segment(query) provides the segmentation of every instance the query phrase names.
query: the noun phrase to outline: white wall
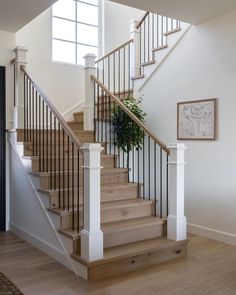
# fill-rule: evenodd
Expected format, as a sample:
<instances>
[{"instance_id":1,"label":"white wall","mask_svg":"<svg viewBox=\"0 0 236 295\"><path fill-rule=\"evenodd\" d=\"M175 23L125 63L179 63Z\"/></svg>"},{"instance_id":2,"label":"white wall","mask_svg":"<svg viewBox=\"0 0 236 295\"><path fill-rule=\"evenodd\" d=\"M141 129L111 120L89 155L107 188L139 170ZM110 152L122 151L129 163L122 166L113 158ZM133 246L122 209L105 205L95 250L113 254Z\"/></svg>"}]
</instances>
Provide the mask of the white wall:
<instances>
[{"instance_id":1,"label":"white wall","mask_svg":"<svg viewBox=\"0 0 236 295\"><path fill-rule=\"evenodd\" d=\"M128 24L131 19L135 19L139 21L145 13L145 11L118 4L114 2L108 1L105 0L104 10L105 22L104 20L105 26L105 52L108 52L119 46L124 43L130 39L129 34L129 24Z\"/></svg>"},{"instance_id":2,"label":"white wall","mask_svg":"<svg viewBox=\"0 0 236 295\"><path fill-rule=\"evenodd\" d=\"M15 34L7 32L1 31L0 32L0 38L1 42L0 49L0 65L6 67L6 112L7 128L12 128L13 112L14 97L13 84L13 67L10 63L10 60L14 57L13 54L12 50L14 49L15 45Z\"/></svg>"},{"instance_id":3,"label":"white wall","mask_svg":"<svg viewBox=\"0 0 236 295\"><path fill-rule=\"evenodd\" d=\"M177 117L176 110L176 102L197 99L218 98L218 135L216 141L185 141L188 148L186 155L187 164L186 169L186 215L190 224L189 229L193 232L202 234L236 244L236 186L235 175L236 155L235 151L236 141L235 129L236 123L236 41L234 37L236 29L236 10L234 12L215 18L196 26L192 27L179 44L156 73L142 90L144 107L148 115L148 124L159 137L167 143L176 142Z\"/></svg>"},{"instance_id":4,"label":"white wall","mask_svg":"<svg viewBox=\"0 0 236 295\"><path fill-rule=\"evenodd\" d=\"M16 34L16 41L17 45L24 46L29 50L28 55L28 68L30 71L33 78L38 82L57 108L62 114L80 102L84 99L84 72L83 67L67 64L52 62L52 42L51 37L52 33L51 8L50 8L18 32Z\"/></svg>"}]
</instances>

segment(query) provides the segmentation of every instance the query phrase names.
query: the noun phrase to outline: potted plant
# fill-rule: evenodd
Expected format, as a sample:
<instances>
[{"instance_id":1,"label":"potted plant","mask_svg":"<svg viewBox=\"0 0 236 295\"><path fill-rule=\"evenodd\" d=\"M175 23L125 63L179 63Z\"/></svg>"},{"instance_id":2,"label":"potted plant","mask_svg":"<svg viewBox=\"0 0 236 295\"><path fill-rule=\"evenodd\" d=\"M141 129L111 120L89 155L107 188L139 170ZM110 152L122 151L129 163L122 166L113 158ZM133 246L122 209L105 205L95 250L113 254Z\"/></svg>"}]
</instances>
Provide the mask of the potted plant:
<instances>
[{"instance_id":1,"label":"potted plant","mask_svg":"<svg viewBox=\"0 0 236 295\"><path fill-rule=\"evenodd\" d=\"M134 148L138 150L142 149L144 139L144 135L142 130L130 117L127 113L122 110L119 106L115 106L112 112L112 123L114 135L114 142L113 140L114 145L126 153L127 153L127 169L129 165L129 155L130 151ZM145 118L146 114L141 107L141 100L135 100L135 98L129 95L124 101L124 105L143 123L145 122Z\"/></svg>"}]
</instances>

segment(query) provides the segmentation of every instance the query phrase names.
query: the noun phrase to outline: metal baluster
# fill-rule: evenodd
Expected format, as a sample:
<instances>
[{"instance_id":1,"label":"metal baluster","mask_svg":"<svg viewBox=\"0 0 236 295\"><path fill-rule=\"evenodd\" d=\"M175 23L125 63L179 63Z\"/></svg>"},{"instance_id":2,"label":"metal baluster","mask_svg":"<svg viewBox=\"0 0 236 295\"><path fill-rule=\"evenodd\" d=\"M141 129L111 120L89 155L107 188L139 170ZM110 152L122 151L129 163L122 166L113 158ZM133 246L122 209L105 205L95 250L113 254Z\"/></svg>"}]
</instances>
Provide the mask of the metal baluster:
<instances>
[{"instance_id":1,"label":"metal baluster","mask_svg":"<svg viewBox=\"0 0 236 295\"><path fill-rule=\"evenodd\" d=\"M149 186L149 190L148 188L149 192L149 201L151 196L150 190L151 188L151 166L150 162L151 164L150 151L150 136L148 136L148 165L149 169L148 174Z\"/></svg>"},{"instance_id":2,"label":"metal baluster","mask_svg":"<svg viewBox=\"0 0 236 295\"><path fill-rule=\"evenodd\" d=\"M41 173L41 146L42 142L41 137L42 133L41 122L41 97L39 94L39 170Z\"/></svg>"},{"instance_id":3,"label":"metal baluster","mask_svg":"<svg viewBox=\"0 0 236 295\"><path fill-rule=\"evenodd\" d=\"M79 209L80 199L80 159L79 148L77 151L77 201L78 207ZM77 231L79 234L80 222L80 216L77 212Z\"/></svg>"},{"instance_id":4,"label":"metal baluster","mask_svg":"<svg viewBox=\"0 0 236 295\"><path fill-rule=\"evenodd\" d=\"M36 154L38 157L38 93L36 89Z\"/></svg>"},{"instance_id":5,"label":"metal baluster","mask_svg":"<svg viewBox=\"0 0 236 295\"><path fill-rule=\"evenodd\" d=\"M45 129L45 124L44 126L45 122L45 105L44 100L42 97L43 116L42 120L43 122L43 130L42 134L43 140L43 148L42 146L43 150L43 173L45 170L45 131L44 133Z\"/></svg>"},{"instance_id":6,"label":"metal baluster","mask_svg":"<svg viewBox=\"0 0 236 295\"><path fill-rule=\"evenodd\" d=\"M61 208L61 133L60 135L61 131L61 126L59 121L58 124L58 143L59 141L58 146L58 172L60 176L59 179L58 184L58 188L59 204L59 208Z\"/></svg>"},{"instance_id":7,"label":"metal baluster","mask_svg":"<svg viewBox=\"0 0 236 295\"><path fill-rule=\"evenodd\" d=\"M154 196L155 200L154 213L155 218L157 215L156 209L157 205L157 189L156 185L157 179L157 166L156 151L156 147L157 145L155 141L154 144Z\"/></svg>"},{"instance_id":8,"label":"metal baluster","mask_svg":"<svg viewBox=\"0 0 236 295\"><path fill-rule=\"evenodd\" d=\"M74 228L75 222L75 211L74 194L74 172L75 174L74 167L74 142L72 142L72 229L74 232L75 226ZM79 204L77 204L77 215L79 215Z\"/></svg>"},{"instance_id":9,"label":"metal baluster","mask_svg":"<svg viewBox=\"0 0 236 295\"><path fill-rule=\"evenodd\" d=\"M167 153L166 158L166 162L167 160L166 167L166 217L168 217L169 207L169 163L168 165L169 160L169 156Z\"/></svg>"},{"instance_id":10,"label":"metal baluster","mask_svg":"<svg viewBox=\"0 0 236 295\"><path fill-rule=\"evenodd\" d=\"M145 134L143 130L143 199L145 199Z\"/></svg>"},{"instance_id":11,"label":"metal baluster","mask_svg":"<svg viewBox=\"0 0 236 295\"><path fill-rule=\"evenodd\" d=\"M62 135L63 143L62 141L62 146L63 152L62 150L63 168L62 166L63 172L62 171L63 177L63 210L65 210L65 132L63 127L62 133L63 131Z\"/></svg>"},{"instance_id":12,"label":"metal baluster","mask_svg":"<svg viewBox=\"0 0 236 295\"><path fill-rule=\"evenodd\" d=\"M57 188L57 176L56 178L57 174L58 174L58 178L59 179L61 177L59 173L58 173L57 173L56 163L57 151L57 146L56 131L57 128L56 123L56 118L54 115L54 190L58 189Z\"/></svg>"},{"instance_id":13,"label":"metal baluster","mask_svg":"<svg viewBox=\"0 0 236 295\"><path fill-rule=\"evenodd\" d=\"M32 126L31 130L32 129L33 145L33 156L35 156L35 136L34 127L35 121L34 123L35 108L34 97L35 99L34 94L34 88L33 84L31 89L32 93Z\"/></svg>"},{"instance_id":14,"label":"metal baluster","mask_svg":"<svg viewBox=\"0 0 236 295\"><path fill-rule=\"evenodd\" d=\"M48 166L48 157L49 151L48 149L49 147L48 141L49 142L48 134L49 136L48 131L48 105L46 105L46 172L47 172L49 171Z\"/></svg>"},{"instance_id":15,"label":"metal baluster","mask_svg":"<svg viewBox=\"0 0 236 295\"><path fill-rule=\"evenodd\" d=\"M67 199L68 205L67 203L68 212L70 208L70 199L69 201L70 195L70 161L69 163L70 159L70 141L69 136L67 136L67 140L68 156L68 160L67 158L68 166L67 164L68 169L66 170L68 170L67 181Z\"/></svg>"},{"instance_id":16,"label":"metal baluster","mask_svg":"<svg viewBox=\"0 0 236 295\"><path fill-rule=\"evenodd\" d=\"M162 193L163 192L162 185L163 181L162 174L162 148L160 148L160 218L162 218L162 212L163 214L162 207L163 196Z\"/></svg>"},{"instance_id":17,"label":"metal baluster","mask_svg":"<svg viewBox=\"0 0 236 295\"><path fill-rule=\"evenodd\" d=\"M50 148L50 172L51 170L50 177L50 189L52 189L53 185L53 152L52 137L52 128L53 124L52 117L52 112L50 109L50 126L51 126L50 130L51 128L50 133L50 143L51 141ZM56 172L54 168L54 173Z\"/></svg>"}]
</instances>

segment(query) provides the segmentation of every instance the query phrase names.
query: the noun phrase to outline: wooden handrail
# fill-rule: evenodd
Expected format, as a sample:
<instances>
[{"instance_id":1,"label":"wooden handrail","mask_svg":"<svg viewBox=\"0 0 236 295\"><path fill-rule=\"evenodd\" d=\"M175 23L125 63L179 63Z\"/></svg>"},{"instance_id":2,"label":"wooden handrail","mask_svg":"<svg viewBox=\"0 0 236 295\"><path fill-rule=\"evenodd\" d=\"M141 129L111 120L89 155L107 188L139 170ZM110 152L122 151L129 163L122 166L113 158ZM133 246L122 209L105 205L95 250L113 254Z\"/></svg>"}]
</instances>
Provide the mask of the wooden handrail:
<instances>
[{"instance_id":1,"label":"wooden handrail","mask_svg":"<svg viewBox=\"0 0 236 295\"><path fill-rule=\"evenodd\" d=\"M146 126L132 113L119 99L110 91L93 75L91 75L91 79L102 88L102 89L112 100L116 102L119 106L135 123L144 131L165 151L168 155L170 155L170 151L164 143L152 133L148 130Z\"/></svg>"},{"instance_id":2,"label":"wooden handrail","mask_svg":"<svg viewBox=\"0 0 236 295\"><path fill-rule=\"evenodd\" d=\"M146 12L136 27L138 30L146 18L149 14L149 12Z\"/></svg>"},{"instance_id":3,"label":"wooden handrail","mask_svg":"<svg viewBox=\"0 0 236 295\"><path fill-rule=\"evenodd\" d=\"M123 48L134 41L135 40L131 39L130 40L121 45L108 53L99 59L95 61L95 63L99 63L101 61L105 59L117 51Z\"/></svg>"},{"instance_id":4,"label":"wooden handrail","mask_svg":"<svg viewBox=\"0 0 236 295\"><path fill-rule=\"evenodd\" d=\"M24 66L21 66L21 69L24 73L29 79L36 89L44 99L48 106L54 114L67 134L79 149L81 145L82 145L80 141L75 135L72 130L52 103L44 92L41 88L31 77L31 76Z\"/></svg>"}]
</instances>

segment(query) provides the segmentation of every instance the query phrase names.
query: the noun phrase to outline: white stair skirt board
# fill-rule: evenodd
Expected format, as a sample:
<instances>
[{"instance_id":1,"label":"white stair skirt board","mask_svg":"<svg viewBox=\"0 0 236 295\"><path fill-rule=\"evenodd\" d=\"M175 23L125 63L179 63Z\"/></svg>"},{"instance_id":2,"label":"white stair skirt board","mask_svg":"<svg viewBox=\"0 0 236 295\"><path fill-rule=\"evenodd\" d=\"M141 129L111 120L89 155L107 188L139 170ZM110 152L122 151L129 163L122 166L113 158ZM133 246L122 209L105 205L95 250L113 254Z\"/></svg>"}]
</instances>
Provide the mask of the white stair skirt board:
<instances>
[{"instance_id":1,"label":"white stair skirt board","mask_svg":"<svg viewBox=\"0 0 236 295\"><path fill-rule=\"evenodd\" d=\"M45 206L45 202L41 199L41 195L37 190L37 182L33 179L34 177L30 175L24 165L20 154L19 153L15 144L15 136L14 132L9 140L9 173L11 180L14 172L15 174L14 178L19 178L14 180L14 189L11 190L10 211L13 211L10 215L10 230L20 237L47 254L71 270L82 278L87 279L87 271L85 267L71 258L71 253L64 243L61 235L60 235L56 226L57 222L53 221L53 219ZM31 223L27 222L26 218L30 218ZM29 224L30 229L24 225ZM19 219L23 224L18 224ZM20 217L15 215L20 213ZM35 235L40 231L40 235ZM13 203L17 201L17 205ZM24 186L24 191L21 190ZM25 199L25 198L27 198L27 203Z\"/></svg>"},{"instance_id":2,"label":"white stair skirt board","mask_svg":"<svg viewBox=\"0 0 236 295\"><path fill-rule=\"evenodd\" d=\"M190 223L189 224L188 222L187 227L188 232L194 234L209 238L215 240L220 241L224 243L236 246L236 234L233 234L226 232L221 231L206 227Z\"/></svg>"}]
</instances>

